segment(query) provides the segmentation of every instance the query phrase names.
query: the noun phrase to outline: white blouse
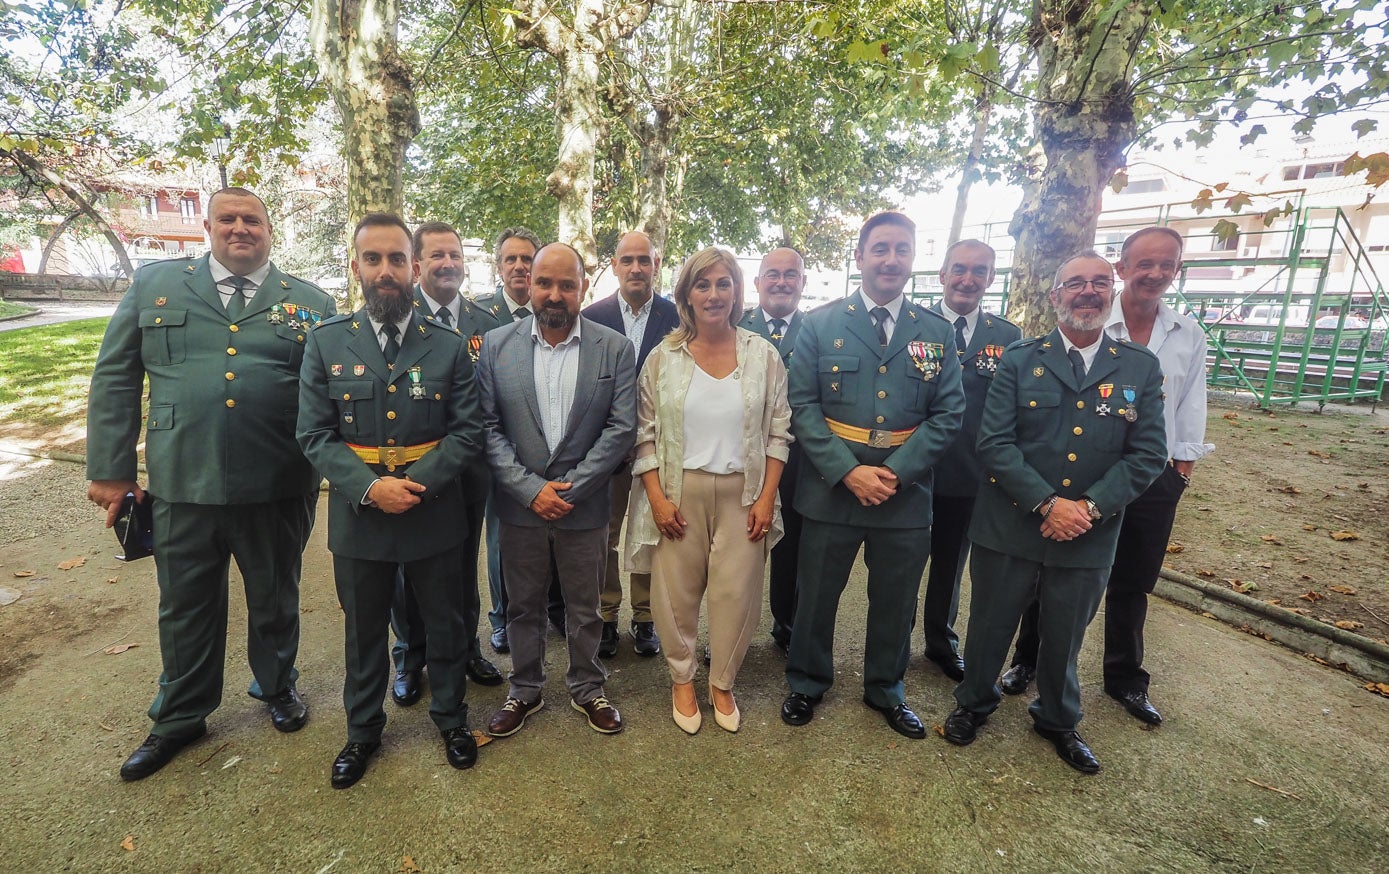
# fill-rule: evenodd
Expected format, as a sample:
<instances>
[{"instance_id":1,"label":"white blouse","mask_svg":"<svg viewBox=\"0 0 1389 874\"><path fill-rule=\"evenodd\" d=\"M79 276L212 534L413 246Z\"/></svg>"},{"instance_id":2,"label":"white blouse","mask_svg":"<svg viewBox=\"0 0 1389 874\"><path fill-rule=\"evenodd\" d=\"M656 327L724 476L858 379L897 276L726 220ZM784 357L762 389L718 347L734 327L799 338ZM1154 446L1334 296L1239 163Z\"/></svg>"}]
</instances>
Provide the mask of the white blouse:
<instances>
[{"instance_id":1,"label":"white blouse","mask_svg":"<svg viewBox=\"0 0 1389 874\"><path fill-rule=\"evenodd\" d=\"M683 433L684 450L683 469L697 470L719 475L742 472L744 468L742 440L744 411L740 375L736 369L722 379L716 379L697 366L693 371L685 401Z\"/></svg>"}]
</instances>

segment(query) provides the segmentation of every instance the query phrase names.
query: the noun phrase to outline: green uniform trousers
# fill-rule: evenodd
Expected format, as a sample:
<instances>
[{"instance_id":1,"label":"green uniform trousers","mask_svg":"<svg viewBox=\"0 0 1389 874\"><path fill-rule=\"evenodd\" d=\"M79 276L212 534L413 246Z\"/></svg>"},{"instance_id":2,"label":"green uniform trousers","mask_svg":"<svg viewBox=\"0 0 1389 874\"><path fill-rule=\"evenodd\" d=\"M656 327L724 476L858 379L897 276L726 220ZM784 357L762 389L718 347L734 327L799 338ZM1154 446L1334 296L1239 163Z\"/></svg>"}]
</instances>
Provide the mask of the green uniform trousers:
<instances>
[{"instance_id":1,"label":"green uniform trousers","mask_svg":"<svg viewBox=\"0 0 1389 874\"><path fill-rule=\"evenodd\" d=\"M314 494L255 504L211 505L166 502L153 495L153 530L156 567L160 596L158 624L163 666L158 692L149 711L154 735L177 737L197 733L222 700L227 628L230 560L234 557L244 581L248 619L248 659L254 679L247 692L261 701L281 692L297 679L295 664L299 642L299 585L303 552L314 523L317 498Z\"/></svg>"}]
</instances>

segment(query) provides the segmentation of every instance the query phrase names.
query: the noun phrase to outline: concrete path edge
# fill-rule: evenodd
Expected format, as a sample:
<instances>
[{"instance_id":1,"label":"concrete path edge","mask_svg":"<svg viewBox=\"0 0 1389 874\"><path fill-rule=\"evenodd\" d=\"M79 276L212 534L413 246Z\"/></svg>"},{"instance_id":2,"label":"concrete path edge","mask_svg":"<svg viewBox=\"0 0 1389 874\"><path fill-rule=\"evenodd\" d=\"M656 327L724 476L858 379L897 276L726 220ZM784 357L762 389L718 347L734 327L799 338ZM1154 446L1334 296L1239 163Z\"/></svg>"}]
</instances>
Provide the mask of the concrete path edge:
<instances>
[{"instance_id":1,"label":"concrete path edge","mask_svg":"<svg viewBox=\"0 0 1389 874\"><path fill-rule=\"evenodd\" d=\"M1381 683L1389 682L1389 647L1367 638L1238 592L1164 568L1153 593L1164 599L1198 612L1208 613L1225 622L1263 636L1296 651L1308 654L1365 679Z\"/></svg>"}]
</instances>

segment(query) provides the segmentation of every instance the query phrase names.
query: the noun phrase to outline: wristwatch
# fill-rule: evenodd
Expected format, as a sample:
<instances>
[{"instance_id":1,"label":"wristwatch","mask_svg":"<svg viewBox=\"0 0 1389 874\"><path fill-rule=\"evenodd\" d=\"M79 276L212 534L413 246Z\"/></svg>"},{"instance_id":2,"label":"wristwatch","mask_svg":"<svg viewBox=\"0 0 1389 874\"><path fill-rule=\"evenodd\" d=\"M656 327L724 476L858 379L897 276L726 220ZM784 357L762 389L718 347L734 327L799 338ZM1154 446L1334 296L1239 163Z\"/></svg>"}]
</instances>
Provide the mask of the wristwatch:
<instances>
[{"instance_id":1,"label":"wristwatch","mask_svg":"<svg viewBox=\"0 0 1389 874\"><path fill-rule=\"evenodd\" d=\"M1089 517L1092 521L1097 521L1103 518L1103 514L1098 506L1093 500L1088 497L1084 497L1083 502L1087 509Z\"/></svg>"}]
</instances>

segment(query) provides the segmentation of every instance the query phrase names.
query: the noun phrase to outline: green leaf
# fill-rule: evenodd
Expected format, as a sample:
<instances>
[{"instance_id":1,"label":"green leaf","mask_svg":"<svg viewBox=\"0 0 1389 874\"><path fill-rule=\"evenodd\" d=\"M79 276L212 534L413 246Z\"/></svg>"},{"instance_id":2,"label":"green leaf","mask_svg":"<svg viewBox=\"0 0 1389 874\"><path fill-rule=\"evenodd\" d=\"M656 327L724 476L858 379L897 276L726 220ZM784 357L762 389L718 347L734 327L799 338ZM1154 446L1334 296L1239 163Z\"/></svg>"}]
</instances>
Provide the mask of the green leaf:
<instances>
[{"instance_id":1,"label":"green leaf","mask_svg":"<svg viewBox=\"0 0 1389 874\"><path fill-rule=\"evenodd\" d=\"M1377 120L1371 119L1360 119L1351 125L1351 129L1356 132L1357 138L1362 138L1376 130L1378 126Z\"/></svg>"},{"instance_id":2,"label":"green leaf","mask_svg":"<svg viewBox=\"0 0 1389 874\"><path fill-rule=\"evenodd\" d=\"M1233 212L1237 213L1252 203L1252 198L1247 192L1240 192L1225 201L1225 206Z\"/></svg>"},{"instance_id":3,"label":"green leaf","mask_svg":"<svg viewBox=\"0 0 1389 874\"><path fill-rule=\"evenodd\" d=\"M1247 133L1240 137L1240 143L1247 146L1252 144L1261 136L1267 133L1267 128L1261 124L1254 124Z\"/></svg>"},{"instance_id":4,"label":"green leaf","mask_svg":"<svg viewBox=\"0 0 1389 874\"><path fill-rule=\"evenodd\" d=\"M1228 220L1222 219L1216 223L1212 232L1219 242L1225 243L1238 237L1239 233L1239 226L1233 222Z\"/></svg>"}]
</instances>

